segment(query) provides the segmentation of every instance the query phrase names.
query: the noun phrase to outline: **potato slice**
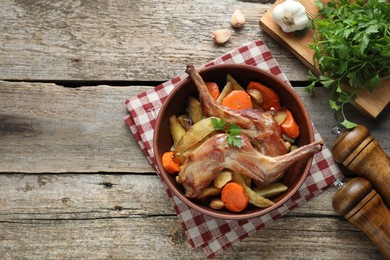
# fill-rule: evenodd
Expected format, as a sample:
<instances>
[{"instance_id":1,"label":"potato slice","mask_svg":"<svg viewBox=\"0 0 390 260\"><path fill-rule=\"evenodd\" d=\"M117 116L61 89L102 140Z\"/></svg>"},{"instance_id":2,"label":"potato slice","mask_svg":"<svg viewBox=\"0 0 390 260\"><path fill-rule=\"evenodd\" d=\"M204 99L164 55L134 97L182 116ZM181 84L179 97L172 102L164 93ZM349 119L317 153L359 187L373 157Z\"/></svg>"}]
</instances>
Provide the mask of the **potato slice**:
<instances>
[{"instance_id":1,"label":"potato slice","mask_svg":"<svg viewBox=\"0 0 390 260\"><path fill-rule=\"evenodd\" d=\"M268 186L261 188L256 187L256 188L253 189L257 194L266 198L271 198L276 196L286 191L288 188L287 186L281 183L277 182L275 183L269 184Z\"/></svg>"},{"instance_id":2,"label":"potato slice","mask_svg":"<svg viewBox=\"0 0 390 260\"><path fill-rule=\"evenodd\" d=\"M213 183L213 185L217 188L221 188L227 183L232 180L232 172L228 171L221 171L214 180Z\"/></svg>"},{"instance_id":3,"label":"potato slice","mask_svg":"<svg viewBox=\"0 0 390 260\"><path fill-rule=\"evenodd\" d=\"M233 86L231 82L227 82L216 101L217 101L218 104L222 104L222 100L229 94L234 90Z\"/></svg>"},{"instance_id":4,"label":"potato slice","mask_svg":"<svg viewBox=\"0 0 390 260\"><path fill-rule=\"evenodd\" d=\"M211 185L212 186L206 187L206 188L202 190L201 194L197 197L197 199L201 199L212 196L219 195L221 193L221 189L215 187Z\"/></svg>"},{"instance_id":5,"label":"potato slice","mask_svg":"<svg viewBox=\"0 0 390 260\"><path fill-rule=\"evenodd\" d=\"M274 205L274 202L260 195L259 195L251 189L249 187L245 186L245 189L248 194L249 202L249 203L260 208L266 208L270 206Z\"/></svg>"},{"instance_id":6,"label":"potato slice","mask_svg":"<svg viewBox=\"0 0 390 260\"><path fill-rule=\"evenodd\" d=\"M260 105L263 101L263 99L262 95L258 90L254 89L248 89L247 92L251 98L253 107L254 109L258 109L262 110L262 109Z\"/></svg>"},{"instance_id":7,"label":"potato slice","mask_svg":"<svg viewBox=\"0 0 390 260\"><path fill-rule=\"evenodd\" d=\"M212 132L200 141L190 148L186 150L182 153L177 153L176 149L176 156L180 158L180 159L183 164L185 160L189 154L193 152L207 140L216 133L214 132Z\"/></svg>"},{"instance_id":8,"label":"potato slice","mask_svg":"<svg viewBox=\"0 0 390 260\"><path fill-rule=\"evenodd\" d=\"M187 113L191 118L194 123L196 123L203 119L204 116L201 104L199 100L197 98L189 96L191 97L188 98L186 111Z\"/></svg>"},{"instance_id":9,"label":"potato slice","mask_svg":"<svg viewBox=\"0 0 390 260\"><path fill-rule=\"evenodd\" d=\"M236 172L233 172L232 177L233 177L233 181L243 186L248 195L249 201L249 203L258 207L263 208L265 208L274 205L274 204L275 203L268 199L263 197L264 196L259 195L246 185L244 180L242 177L242 175Z\"/></svg>"},{"instance_id":10,"label":"potato slice","mask_svg":"<svg viewBox=\"0 0 390 260\"><path fill-rule=\"evenodd\" d=\"M263 98L261 92L255 89L249 89L247 92L251 97L253 103L258 105L262 103L263 102Z\"/></svg>"},{"instance_id":11,"label":"potato slice","mask_svg":"<svg viewBox=\"0 0 390 260\"><path fill-rule=\"evenodd\" d=\"M219 198L212 198L209 204L209 207L213 209L218 210L223 209L225 206L224 202Z\"/></svg>"},{"instance_id":12,"label":"potato slice","mask_svg":"<svg viewBox=\"0 0 390 260\"><path fill-rule=\"evenodd\" d=\"M206 118L201 120L196 123L187 131L185 135L184 134L178 143L176 147L176 152L180 154L182 154L186 151L194 146L203 139L210 134L215 131L211 122L211 116L210 118Z\"/></svg>"},{"instance_id":13,"label":"potato slice","mask_svg":"<svg viewBox=\"0 0 390 260\"><path fill-rule=\"evenodd\" d=\"M170 130L173 141L175 147L177 147L178 144L181 138L185 135L187 131L185 130L179 122L176 116L177 115L173 115L169 117Z\"/></svg>"},{"instance_id":14,"label":"potato slice","mask_svg":"<svg viewBox=\"0 0 390 260\"><path fill-rule=\"evenodd\" d=\"M234 90L241 90L245 91L245 90L233 77L229 74L227 74L226 78L227 82L231 82L233 86Z\"/></svg>"},{"instance_id":15,"label":"potato slice","mask_svg":"<svg viewBox=\"0 0 390 260\"><path fill-rule=\"evenodd\" d=\"M287 112L285 108L281 108L276 111L275 118L276 122L280 125L284 122L287 116Z\"/></svg>"}]
</instances>

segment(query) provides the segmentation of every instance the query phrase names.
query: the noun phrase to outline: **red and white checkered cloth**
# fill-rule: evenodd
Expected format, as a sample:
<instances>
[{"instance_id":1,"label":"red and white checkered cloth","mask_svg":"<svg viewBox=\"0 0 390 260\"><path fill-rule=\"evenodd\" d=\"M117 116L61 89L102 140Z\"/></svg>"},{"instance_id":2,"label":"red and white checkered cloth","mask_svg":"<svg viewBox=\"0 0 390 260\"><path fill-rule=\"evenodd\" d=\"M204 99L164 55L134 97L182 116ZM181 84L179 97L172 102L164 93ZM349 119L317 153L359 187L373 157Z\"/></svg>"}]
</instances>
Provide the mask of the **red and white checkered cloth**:
<instances>
[{"instance_id":1,"label":"red and white checkered cloth","mask_svg":"<svg viewBox=\"0 0 390 260\"><path fill-rule=\"evenodd\" d=\"M193 247L201 247L205 254L210 258L221 252L241 240L257 232L295 208L301 205L313 197L319 194L337 178L341 176L341 172L333 159L330 150L325 146L322 151L314 155L313 164L307 178L299 190L285 204L263 216L242 221L218 219L200 213L187 207L180 199L175 196L161 178L170 200L179 218L181 224L188 238L189 244ZM159 174L156 167L153 149L153 136L156 117L162 104L171 91L183 80L188 76L185 72L169 81L125 101L129 114L124 118L143 152ZM255 66L272 73L291 86L285 75L281 71L278 64L272 56L266 45L262 41L258 40L246 44L214 60L205 66L224 63L243 63ZM315 127L315 140L322 139Z\"/></svg>"}]
</instances>

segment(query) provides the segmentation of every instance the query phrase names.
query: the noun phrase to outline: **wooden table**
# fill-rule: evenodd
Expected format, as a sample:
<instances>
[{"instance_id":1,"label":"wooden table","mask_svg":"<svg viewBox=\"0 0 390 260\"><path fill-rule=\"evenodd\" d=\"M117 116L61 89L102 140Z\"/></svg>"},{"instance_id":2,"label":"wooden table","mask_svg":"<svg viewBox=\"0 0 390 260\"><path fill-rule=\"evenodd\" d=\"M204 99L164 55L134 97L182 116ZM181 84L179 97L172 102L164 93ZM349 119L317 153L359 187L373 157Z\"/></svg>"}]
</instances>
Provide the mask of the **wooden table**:
<instances>
[{"instance_id":1,"label":"wooden table","mask_svg":"<svg viewBox=\"0 0 390 260\"><path fill-rule=\"evenodd\" d=\"M123 120L126 113L124 100L182 73L187 63L203 64L249 41L263 39L304 101L316 126L330 148L335 138L329 131L337 124L328 105L328 92L319 87L313 95L304 92L307 70L303 65L261 30L258 23L270 4L257 1L204 1L200 0L188 1L147 0L129 1L51 1L47 0L17 1L0 1L1 32L0 37L0 253L2 259L107 259L139 259L206 258L200 249L191 249L160 181L143 155ZM336 188L332 187L325 192L260 232L219 255L215 259L274 259L287 258L378 259L382 256L368 238L332 210L331 200ZM390 148L389 106L374 122L365 118L352 108L347 107L350 118L369 127L372 135L389 154ZM213 31L222 28L229 28L230 14L239 6L248 21L243 29L235 31L229 42L223 46L216 46L210 37Z\"/></svg>"}]
</instances>

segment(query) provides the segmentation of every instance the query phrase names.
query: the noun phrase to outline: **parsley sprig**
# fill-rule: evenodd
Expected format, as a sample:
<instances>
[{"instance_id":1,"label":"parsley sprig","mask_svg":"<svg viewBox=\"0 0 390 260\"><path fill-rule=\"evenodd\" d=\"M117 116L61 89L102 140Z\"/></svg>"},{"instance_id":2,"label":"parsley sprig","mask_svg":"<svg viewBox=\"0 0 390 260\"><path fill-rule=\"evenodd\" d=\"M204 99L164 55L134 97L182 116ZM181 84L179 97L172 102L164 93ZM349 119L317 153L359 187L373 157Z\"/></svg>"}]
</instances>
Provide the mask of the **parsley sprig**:
<instances>
[{"instance_id":1,"label":"parsley sprig","mask_svg":"<svg viewBox=\"0 0 390 260\"><path fill-rule=\"evenodd\" d=\"M316 76L311 72L308 79L313 82L305 88L309 92L313 91L313 87L318 83L331 90L329 104L335 112L336 119L341 114L343 120L341 124L348 129L356 126L356 124L348 120L344 113L344 105L355 99L357 90L366 89L371 91L381 85L381 79L388 78L390 73L390 3L385 0L372 0L368 1L358 0L354 3L350 3L349 0L333 0L324 5L319 1L315 2L319 9L319 16L315 18L312 24L312 28L317 31L313 43L310 47L314 50L315 65L321 72L322 76ZM347 91L342 86L347 83L351 86L351 90Z\"/></svg>"},{"instance_id":2,"label":"parsley sprig","mask_svg":"<svg viewBox=\"0 0 390 260\"><path fill-rule=\"evenodd\" d=\"M242 146L242 140L240 136L241 130L240 126L233 124L235 123L230 122L227 127L227 122L223 119L218 120L217 118L211 118L211 122L213 126L214 129L218 131L225 131L228 135L226 139L228 144L229 145L236 146L234 147L241 148Z\"/></svg>"}]
</instances>

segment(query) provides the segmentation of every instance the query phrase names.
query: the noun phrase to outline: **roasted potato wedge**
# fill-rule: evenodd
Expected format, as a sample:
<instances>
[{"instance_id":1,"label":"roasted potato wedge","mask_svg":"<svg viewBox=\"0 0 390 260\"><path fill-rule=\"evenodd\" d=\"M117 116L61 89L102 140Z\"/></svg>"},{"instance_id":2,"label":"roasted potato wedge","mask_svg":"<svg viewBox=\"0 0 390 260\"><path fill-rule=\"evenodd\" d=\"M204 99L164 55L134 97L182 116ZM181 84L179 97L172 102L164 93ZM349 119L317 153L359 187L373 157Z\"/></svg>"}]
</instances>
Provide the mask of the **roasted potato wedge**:
<instances>
[{"instance_id":1,"label":"roasted potato wedge","mask_svg":"<svg viewBox=\"0 0 390 260\"><path fill-rule=\"evenodd\" d=\"M229 94L234 90L233 86L231 82L227 82L223 89L222 90L218 98L217 97L217 102L218 104L222 104L222 100Z\"/></svg>"},{"instance_id":2,"label":"roasted potato wedge","mask_svg":"<svg viewBox=\"0 0 390 260\"><path fill-rule=\"evenodd\" d=\"M231 82L232 85L234 90L241 90L245 91L245 90L233 77L229 74L227 74L226 78L227 82Z\"/></svg>"},{"instance_id":3,"label":"roasted potato wedge","mask_svg":"<svg viewBox=\"0 0 390 260\"><path fill-rule=\"evenodd\" d=\"M215 187L211 185L212 186L206 187L206 188L202 190L201 194L197 197L197 199L201 199L212 196L219 195L221 193L221 189Z\"/></svg>"},{"instance_id":4,"label":"roasted potato wedge","mask_svg":"<svg viewBox=\"0 0 390 260\"><path fill-rule=\"evenodd\" d=\"M199 121L192 126L182 137L178 143L176 147L176 152L180 154L182 154L186 151L194 146L210 134L215 131L211 122L211 116L210 118L206 118Z\"/></svg>"},{"instance_id":5,"label":"roasted potato wedge","mask_svg":"<svg viewBox=\"0 0 390 260\"><path fill-rule=\"evenodd\" d=\"M276 196L283 192L287 191L288 187L281 183L277 182L275 183L269 184L268 186L261 188L256 187L256 188L253 189L257 194L266 198L271 198Z\"/></svg>"},{"instance_id":6,"label":"roasted potato wedge","mask_svg":"<svg viewBox=\"0 0 390 260\"><path fill-rule=\"evenodd\" d=\"M243 178L242 179L242 175L236 172L233 172L232 176L233 178L232 180L243 186L248 195L249 201L249 203L258 207L263 208L265 208L274 205L274 202L258 194L245 184L245 182Z\"/></svg>"},{"instance_id":7,"label":"roasted potato wedge","mask_svg":"<svg viewBox=\"0 0 390 260\"><path fill-rule=\"evenodd\" d=\"M232 180L232 172L228 171L221 171L213 181L213 185L217 188L221 188L227 183Z\"/></svg>"},{"instance_id":8,"label":"roasted potato wedge","mask_svg":"<svg viewBox=\"0 0 390 260\"><path fill-rule=\"evenodd\" d=\"M258 90L254 89L249 89L251 90L247 90L247 92L251 98L253 106L253 108L257 109L261 109L262 110L259 104L261 104L263 102L263 98L261 94Z\"/></svg>"},{"instance_id":9,"label":"roasted potato wedge","mask_svg":"<svg viewBox=\"0 0 390 260\"><path fill-rule=\"evenodd\" d=\"M176 156L179 157L182 163L184 162L188 155L194 151L207 140L215 133L213 132L212 132L200 141L193 146L182 153L176 153Z\"/></svg>"},{"instance_id":10,"label":"roasted potato wedge","mask_svg":"<svg viewBox=\"0 0 390 260\"><path fill-rule=\"evenodd\" d=\"M179 122L176 116L177 115L173 115L169 117L170 130L173 141L175 147L177 147L178 144L181 138L185 135L187 131L185 130Z\"/></svg>"},{"instance_id":11,"label":"roasted potato wedge","mask_svg":"<svg viewBox=\"0 0 390 260\"><path fill-rule=\"evenodd\" d=\"M187 103L186 111L187 113L191 118L194 123L196 123L203 119L204 116L201 104L199 100L197 98L193 97L189 97Z\"/></svg>"}]
</instances>

